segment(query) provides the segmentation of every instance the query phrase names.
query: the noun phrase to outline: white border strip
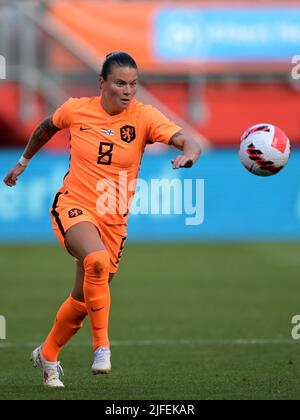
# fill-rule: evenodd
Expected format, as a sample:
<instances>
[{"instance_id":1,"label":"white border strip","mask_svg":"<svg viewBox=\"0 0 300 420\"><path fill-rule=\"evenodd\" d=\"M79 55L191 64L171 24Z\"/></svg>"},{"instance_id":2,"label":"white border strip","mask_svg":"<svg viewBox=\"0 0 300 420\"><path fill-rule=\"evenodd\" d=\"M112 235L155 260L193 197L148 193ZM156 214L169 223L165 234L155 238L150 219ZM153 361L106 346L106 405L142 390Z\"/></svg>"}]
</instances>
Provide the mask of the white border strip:
<instances>
[{"instance_id":1,"label":"white border strip","mask_svg":"<svg viewBox=\"0 0 300 420\"><path fill-rule=\"evenodd\" d=\"M4 56L0 55L0 80L5 80L6 78L6 60Z\"/></svg>"},{"instance_id":2,"label":"white border strip","mask_svg":"<svg viewBox=\"0 0 300 420\"><path fill-rule=\"evenodd\" d=\"M140 346L144 347L151 346L204 346L236 346L259 345L283 345L300 344L298 341L291 339L277 338L279 339L235 339L213 340L190 339L176 340L169 339L141 340L114 340L110 342L113 347L131 347ZM40 342L14 342L7 341L3 342L0 342L0 349L5 348L33 348L40 345ZM91 346L91 342L85 342L73 344L71 342L71 346L76 347L87 347Z\"/></svg>"}]
</instances>

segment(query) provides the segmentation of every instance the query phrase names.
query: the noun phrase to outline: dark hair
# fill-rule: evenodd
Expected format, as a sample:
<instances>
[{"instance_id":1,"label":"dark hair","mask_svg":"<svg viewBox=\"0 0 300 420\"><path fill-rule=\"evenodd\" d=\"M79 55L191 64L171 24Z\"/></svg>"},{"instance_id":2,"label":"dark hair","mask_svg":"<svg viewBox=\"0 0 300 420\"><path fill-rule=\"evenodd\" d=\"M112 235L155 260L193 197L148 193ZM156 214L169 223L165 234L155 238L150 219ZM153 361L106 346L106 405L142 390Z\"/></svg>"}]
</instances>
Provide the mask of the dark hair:
<instances>
[{"instance_id":1,"label":"dark hair","mask_svg":"<svg viewBox=\"0 0 300 420\"><path fill-rule=\"evenodd\" d=\"M100 76L105 80L107 80L107 76L111 73L112 69L113 66L126 67L134 68L134 69L138 70L137 64L136 63L134 59L128 54L124 52L113 52L107 55L102 67L102 72L101 70Z\"/></svg>"}]
</instances>

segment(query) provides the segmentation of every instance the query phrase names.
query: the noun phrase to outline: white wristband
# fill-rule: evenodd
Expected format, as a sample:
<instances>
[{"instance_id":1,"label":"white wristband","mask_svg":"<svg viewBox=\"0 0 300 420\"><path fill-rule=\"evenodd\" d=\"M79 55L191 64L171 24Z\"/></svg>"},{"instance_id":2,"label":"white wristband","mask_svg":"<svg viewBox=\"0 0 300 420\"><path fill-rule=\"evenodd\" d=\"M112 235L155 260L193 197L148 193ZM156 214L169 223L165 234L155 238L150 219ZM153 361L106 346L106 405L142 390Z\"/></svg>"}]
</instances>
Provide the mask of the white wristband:
<instances>
[{"instance_id":1,"label":"white wristband","mask_svg":"<svg viewBox=\"0 0 300 420\"><path fill-rule=\"evenodd\" d=\"M22 155L18 163L22 166L26 167L29 163L30 161L30 159L27 159L22 156L24 155Z\"/></svg>"}]
</instances>

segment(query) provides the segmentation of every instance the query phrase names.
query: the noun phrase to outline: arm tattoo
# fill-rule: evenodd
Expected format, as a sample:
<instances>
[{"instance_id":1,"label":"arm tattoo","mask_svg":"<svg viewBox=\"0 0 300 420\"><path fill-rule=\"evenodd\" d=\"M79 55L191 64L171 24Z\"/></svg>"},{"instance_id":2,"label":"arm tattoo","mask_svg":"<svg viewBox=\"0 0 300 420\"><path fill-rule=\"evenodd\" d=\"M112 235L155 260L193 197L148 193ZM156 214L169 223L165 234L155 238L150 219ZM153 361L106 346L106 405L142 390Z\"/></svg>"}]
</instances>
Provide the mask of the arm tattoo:
<instances>
[{"instance_id":1,"label":"arm tattoo","mask_svg":"<svg viewBox=\"0 0 300 420\"><path fill-rule=\"evenodd\" d=\"M172 145L174 146L175 144L174 143L176 138L182 135L182 131L178 131L180 132L175 133L171 138L169 141L169 145L171 146Z\"/></svg>"},{"instance_id":2,"label":"arm tattoo","mask_svg":"<svg viewBox=\"0 0 300 420\"><path fill-rule=\"evenodd\" d=\"M52 115L43 120L33 133L26 147L23 155L27 158L30 159L53 137L60 129L55 126L52 121Z\"/></svg>"}]
</instances>

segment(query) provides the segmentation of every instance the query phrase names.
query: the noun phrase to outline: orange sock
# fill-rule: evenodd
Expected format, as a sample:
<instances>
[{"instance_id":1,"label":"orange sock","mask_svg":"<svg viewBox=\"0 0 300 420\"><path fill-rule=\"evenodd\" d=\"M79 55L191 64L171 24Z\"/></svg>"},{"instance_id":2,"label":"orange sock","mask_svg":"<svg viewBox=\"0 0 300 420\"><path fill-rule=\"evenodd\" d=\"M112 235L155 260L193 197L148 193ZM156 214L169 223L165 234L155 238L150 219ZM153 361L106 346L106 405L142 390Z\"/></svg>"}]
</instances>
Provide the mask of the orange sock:
<instances>
[{"instance_id":1,"label":"orange sock","mask_svg":"<svg viewBox=\"0 0 300 420\"><path fill-rule=\"evenodd\" d=\"M51 331L42 347L42 354L45 359L50 362L55 362L58 360L58 356L61 350L83 325L83 321L87 314L87 311L85 303L75 300L71 295L60 308L57 314L55 322Z\"/></svg>"},{"instance_id":2,"label":"orange sock","mask_svg":"<svg viewBox=\"0 0 300 420\"><path fill-rule=\"evenodd\" d=\"M89 254L84 260L84 268L85 272L84 283L84 293L86 305L91 324L93 337L93 345L94 351L100 347L109 347L110 345L108 334L108 327L110 307L110 294L109 281L110 261L109 254L105 251L100 251Z\"/></svg>"}]
</instances>

